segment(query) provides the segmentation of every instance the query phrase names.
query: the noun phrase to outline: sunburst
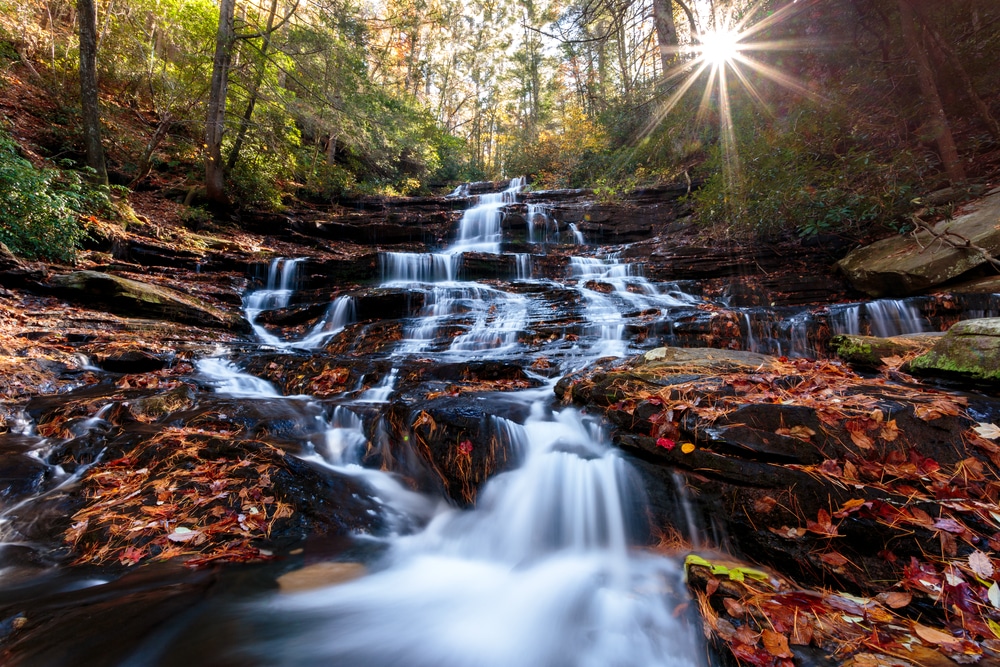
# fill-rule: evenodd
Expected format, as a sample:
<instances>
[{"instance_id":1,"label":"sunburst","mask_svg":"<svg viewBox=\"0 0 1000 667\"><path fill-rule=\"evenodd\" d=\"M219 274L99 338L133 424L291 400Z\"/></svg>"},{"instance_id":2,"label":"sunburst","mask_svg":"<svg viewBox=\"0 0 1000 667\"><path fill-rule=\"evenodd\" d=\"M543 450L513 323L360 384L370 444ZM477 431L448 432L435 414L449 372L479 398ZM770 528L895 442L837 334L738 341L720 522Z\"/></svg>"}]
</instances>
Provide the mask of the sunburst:
<instances>
[{"instance_id":1,"label":"sunburst","mask_svg":"<svg viewBox=\"0 0 1000 667\"><path fill-rule=\"evenodd\" d=\"M707 116L713 96L717 97L720 137L723 150L725 178L732 183L737 178L739 166L729 91L729 77L733 75L753 100L770 114L770 108L755 85L750 74L767 79L816 101L823 98L791 75L755 58L751 54L760 52L798 50L817 45L815 41L802 39L764 40L759 38L762 32L814 4L817 0L793 2L750 25L764 4L764 0L760 0L739 18L731 12L719 17L714 28L694 35L693 44L674 49L682 62L664 76L665 83L678 82L668 98L655 113L644 131L643 136L648 136L703 76L708 75L698 111L698 121L702 122Z\"/></svg>"}]
</instances>

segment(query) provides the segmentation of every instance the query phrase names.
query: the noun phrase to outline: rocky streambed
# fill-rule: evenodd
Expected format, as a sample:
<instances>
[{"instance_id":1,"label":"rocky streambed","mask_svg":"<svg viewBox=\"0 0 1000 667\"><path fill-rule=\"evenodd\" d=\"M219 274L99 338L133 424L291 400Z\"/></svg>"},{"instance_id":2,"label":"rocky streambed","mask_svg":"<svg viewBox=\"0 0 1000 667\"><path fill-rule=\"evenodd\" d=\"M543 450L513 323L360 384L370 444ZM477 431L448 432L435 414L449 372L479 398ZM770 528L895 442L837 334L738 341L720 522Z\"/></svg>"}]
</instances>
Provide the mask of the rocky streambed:
<instances>
[{"instance_id":1,"label":"rocky streambed","mask_svg":"<svg viewBox=\"0 0 1000 667\"><path fill-rule=\"evenodd\" d=\"M195 241L180 249L153 234L96 229L81 266L60 269L3 258L0 469L0 632L5 665L337 664L356 665L696 665L712 659L759 664L929 664L993 660L999 647L1000 596L993 556L1000 547L997 404L990 389L991 327L965 322L944 340L937 336L955 322L996 314L998 305L988 286L865 299L832 269L847 249L832 244L702 248L677 187L641 192L620 205L594 204L585 193L528 193L517 181L446 199L350 202L343 208L245 220L249 233L175 232ZM974 372L941 358L976 337ZM961 383L945 390L917 373Z\"/></svg>"}]
</instances>

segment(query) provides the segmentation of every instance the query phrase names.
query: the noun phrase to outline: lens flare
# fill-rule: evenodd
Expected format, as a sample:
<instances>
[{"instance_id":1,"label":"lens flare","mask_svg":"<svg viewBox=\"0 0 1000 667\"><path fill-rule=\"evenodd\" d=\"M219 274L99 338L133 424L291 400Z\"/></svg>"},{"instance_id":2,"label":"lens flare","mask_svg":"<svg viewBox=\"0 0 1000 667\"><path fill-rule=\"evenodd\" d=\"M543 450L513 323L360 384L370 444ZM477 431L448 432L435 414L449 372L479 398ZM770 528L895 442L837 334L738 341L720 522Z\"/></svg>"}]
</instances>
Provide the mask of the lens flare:
<instances>
[{"instance_id":1,"label":"lens flare","mask_svg":"<svg viewBox=\"0 0 1000 667\"><path fill-rule=\"evenodd\" d=\"M741 48L740 40L741 36L738 32L725 29L721 29L700 35L700 45L695 49L700 53L700 57L710 64L717 67L730 63L736 58Z\"/></svg>"},{"instance_id":2,"label":"lens flare","mask_svg":"<svg viewBox=\"0 0 1000 667\"><path fill-rule=\"evenodd\" d=\"M651 117L641 136L646 139L699 81L705 81L696 119L699 124L709 118L716 118L724 160L723 169L727 182L737 183L739 165L729 88L741 89L769 115L773 112L758 85L766 80L817 102L827 101L820 94L788 73L754 56L768 52L795 51L819 48L823 45L814 38L771 38L767 35L773 27L816 4L819 0L795 0L761 18L757 18L767 6L764 0L759 0L739 16L731 9L713 19L714 30L694 31L693 43L675 48L676 66L664 73L663 84L671 91Z\"/></svg>"}]
</instances>

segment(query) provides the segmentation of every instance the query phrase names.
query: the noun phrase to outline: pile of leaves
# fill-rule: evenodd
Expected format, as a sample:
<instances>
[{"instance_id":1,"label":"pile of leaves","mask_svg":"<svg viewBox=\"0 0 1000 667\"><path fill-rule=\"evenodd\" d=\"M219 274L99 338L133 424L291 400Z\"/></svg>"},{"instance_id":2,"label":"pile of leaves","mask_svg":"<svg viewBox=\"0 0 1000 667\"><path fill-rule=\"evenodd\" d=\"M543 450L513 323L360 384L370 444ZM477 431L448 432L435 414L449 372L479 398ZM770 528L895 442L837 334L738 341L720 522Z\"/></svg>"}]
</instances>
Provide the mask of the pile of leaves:
<instances>
[{"instance_id":1,"label":"pile of leaves","mask_svg":"<svg viewBox=\"0 0 1000 667\"><path fill-rule=\"evenodd\" d=\"M985 657L1000 658L1000 626L993 620L973 631L955 629L955 624L943 626L922 619L911 592L904 590L888 591L873 597L860 597L844 593L803 590L784 577L742 564L690 555L685 562L689 586L694 594L707 638L726 647L740 662L762 667L792 667L797 651L812 646L820 649L845 664L867 667L910 667L923 664L944 664L940 653L960 664L972 664ZM949 576L957 579L994 573L991 560L981 552L977 553ZM914 569L913 578L921 576Z\"/></svg>"},{"instance_id":2,"label":"pile of leaves","mask_svg":"<svg viewBox=\"0 0 1000 667\"><path fill-rule=\"evenodd\" d=\"M148 560L183 559L187 565L197 566L220 560L237 562L267 558L271 554L259 546L279 524L295 514L292 504L277 494L270 481L285 452L261 441L232 442L234 433L221 426L215 429L167 427L118 458L91 466L82 480L86 504L72 516L72 524L63 537L74 550L77 563L133 565Z\"/></svg>"},{"instance_id":3,"label":"pile of leaves","mask_svg":"<svg viewBox=\"0 0 1000 667\"><path fill-rule=\"evenodd\" d=\"M576 375L563 385L563 397L603 409L622 436L664 465L686 470L692 493L718 494L745 518L743 540L764 551L747 553L750 558L772 558L796 574L784 577L719 577L711 563L696 562L690 571L709 570L692 580L708 633L741 661L763 666L789 664L798 646L810 646L857 665L910 665L951 659L962 664L1000 655L1000 426L971 418L966 397L923 386L898 370L903 359L888 359L882 376L863 378L838 362L780 359L707 351L703 360L684 363L630 361ZM829 593L831 584L850 593ZM792 584L792 576L802 577L805 585Z\"/></svg>"}]
</instances>

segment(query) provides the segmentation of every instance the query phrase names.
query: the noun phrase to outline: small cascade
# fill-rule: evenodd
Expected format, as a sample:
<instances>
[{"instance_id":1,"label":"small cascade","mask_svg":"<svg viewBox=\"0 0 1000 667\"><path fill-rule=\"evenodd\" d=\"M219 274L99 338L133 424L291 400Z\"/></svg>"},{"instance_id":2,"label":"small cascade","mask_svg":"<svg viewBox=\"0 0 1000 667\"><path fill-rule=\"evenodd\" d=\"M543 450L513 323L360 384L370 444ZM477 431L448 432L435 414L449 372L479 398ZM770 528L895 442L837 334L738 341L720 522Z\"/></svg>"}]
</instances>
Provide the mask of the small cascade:
<instances>
[{"instance_id":1,"label":"small cascade","mask_svg":"<svg viewBox=\"0 0 1000 667\"><path fill-rule=\"evenodd\" d=\"M266 287L248 294L244 300L244 314L260 341L275 347L287 348L311 349L319 346L335 335L354 319L354 302L351 296L341 296L333 301L323 317L303 339L296 341L286 340L269 332L265 327L257 323L257 317L264 311L284 308L289 305L297 284L299 267L306 260L277 258L270 262Z\"/></svg>"},{"instance_id":2,"label":"small cascade","mask_svg":"<svg viewBox=\"0 0 1000 667\"><path fill-rule=\"evenodd\" d=\"M357 400L362 403L387 403L398 379L398 369L394 368L385 375L380 382L363 393Z\"/></svg>"},{"instance_id":3,"label":"small cascade","mask_svg":"<svg viewBox=\"0 0 1000 667\"><path fill-rule=\"evenodd\" d=\"M356 306L355 299L348 295L342 295L332 301L326 312L309 333L302 339L289 345L291 347L306 349L313 349L319 347L333 336L342 331L345 327L356 319Z\"/></svg>"},{"instance_id":4,"label":"small cascade","mask_svg":"<svg viewBox=\"0 0 1000 667\"><path fill-rule=\"evenodd\" d=\"M461 255L453 253L413 253L387 252L380 254L380 263L383 285L389 286L419 283L450 282L456 280L461 262Z\"/></svg>"},{"instance_id":5,"label":"small cascade","mask_svg":"<svg viewBox=\"0 0 1000 667\"><path fill-rule=\"evenodd\" d=\"M906 334L926 332L925 321L916 307L902 300L880 300L865 304L866 314L872 335L879 337L889 337Z\"/></svg>"},{"instance_id":6,"label":"small cascade","mask_svg":"<svg viewBox=\"0 0 1000 667\"><path fill-rule=\"evenodd\" d=\"M760 347L754 335L752 322L749 312L744 312L743 314L747 329L746 338L746 347L748 351L755 352L761 352Z\"/></svg>"},{"instance_id":7,"label":"small cascade","mask_svg":"<svg viewBox=\"0 0 1000 667\"><path fill-rule=\"evenodd\" d=\"M356 413L343 406L337 406L334 410L330 423L324 434L323 450L322 455L327 462L334 465L358 464L367 444L367 439L364 433L362 420Z\"/></svg>"},{"instance_id":8,"label":"small cascade","mask_svg":"<svg viewBox=\"0 0 1000 667\"><path fill-rule=\"evenodd\" d=\"M523 177L511 179L508 188L502 192L479 195L477 204L465 211L459 225L458 237L455 243L450 249L451 253L473 251L495 254L500 252L502 207L516 202L517 195L524 187L527 180Z\"/></svg>"},{"instance_id":9,"label":"small cascade","mask_svg":"<svg viewBox=\"0 0 1000 667\"><path fill-rule=\"evenodd\" d=\"M469 196L470 192L470 183L464 183L459 185L450 193L445 198L465 198Z\"/></svg>"},{"instance_id":10,"label":"small cascade","mask_svg":"<svg viewBox=\"0 0 1000 667\"><path fill-rule=\"evenodd\" d=\"M283 395L269 382L265 380L241 371L230 361L218 358L206 358L198 361L195 366L199 372L214 389L218 393L240 398L279 398Z\"/></svg>"},{"instance_id":11,"label":"small cascade","mask_svg":"<svg viewBox=\"0 0 1000 667\"><path fill-rule=\"evenodd\" d=\"M458 352L472 352L490 350L495 354L501 354L515 349L518 345L518 337L528 324L528 300L521 295L505 294L503 298L496 300L489 308L483 308L483 304L477 304L476 318L466 333L456 336L449 349Z\"/></svg>"},{"instance_id":12,"label":"small cascade","mask_svg":"<svg viewBox=\"0 0 1000 667\"><path fill-rule=\"evenodd\" d=\"M836 334L846 334L857 335L866 334L878 337L887 337L924 332L928 331L927 323L915 304L907 300L884 299L861 304L851 304L844 306L833 306L829 307L831 331Z\"/></svg>"},{"instance_id":13,"label":"small cascade","mask_svg":"<svg viewBox=\"0 0 1000 667\"><path fill-rule=\"evenodd\" d=\"M573 409L550 414L539 401L525 424L507 427L506 432L524 447L524 464L487 482L475 509L465 511L443 506L424 531L395 541L379 572L339 586L271 599L252 618L285 620L281 637L259 647L260 656L282 656L282 665L353 664L380 667L405 663L417 667L547 667L551 665L692 667L701 664L695 633L675 617L669 590L680 590L680 569L670 561L632 551L634 520L641 518L642 493L628 466L609 445L605 435Z\"/></svg>"},{"instance_id":14,"label":"small cascade","mask_svg":"<svg viewBox=\"0 0 1000 667\"><path fill-rule=\"evenodd\" d=\"M272 310L287 307L297 285L299 267L305 260L300 258L296 259L276 258L270 262L266 287L248 294L245 299L244 308L248 320L253 323L257 315L264 310Z\"/></svg>"},{"instance_id":15,"label":"small cascade","mask_svg":"<svg viewBox=\"0 0 1000 667\"><path fill-rule=\"evenodd\" d=\"M676 491L678 503L683 514L684 521L687 531L686 538L694 550L699 550L704 546L703 532L701 524L695 520L695 515L693 505L687 485L687 481L684 475L678 471L675 470L671 473Z\"/></svg>"},{"instance_id":16,"label":"small cascade","mask_svg":"<svg viewBox=\"0 0 1000 667\"><path fill-rule=\"evenodd\" d=\"M584 235L578 228L575 223L569 223L569 227L572 233L574 238L574 242L578 245L586 245L586 240Z\"/></svg>"},{"instance_id":17,"label":"small cascade","mask_svg":"<svg viewBox=\"0 0 1000 667\"><path fill-rule=\"evenodd\" d=\"M516 269L516 278L519 280L528 280L532 279L532 255L525 253L514 253Z\"/></svg>"}]
</instances>

